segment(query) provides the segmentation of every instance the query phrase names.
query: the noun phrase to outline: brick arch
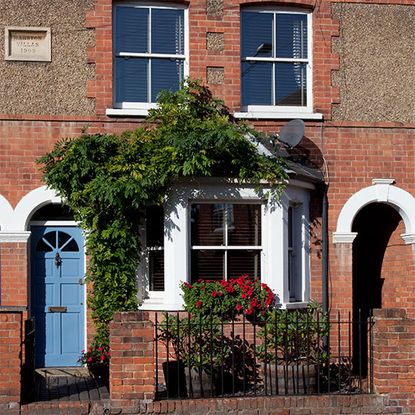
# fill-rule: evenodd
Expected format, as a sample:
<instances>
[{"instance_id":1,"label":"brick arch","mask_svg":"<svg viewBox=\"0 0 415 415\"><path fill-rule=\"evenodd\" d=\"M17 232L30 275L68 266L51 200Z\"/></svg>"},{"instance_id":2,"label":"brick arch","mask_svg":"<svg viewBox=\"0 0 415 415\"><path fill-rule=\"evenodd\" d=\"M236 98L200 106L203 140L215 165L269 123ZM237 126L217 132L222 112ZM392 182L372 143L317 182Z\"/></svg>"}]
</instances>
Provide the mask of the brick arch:
<instances>
[{"instance_id":1,"label":"brick arch","mask_svg":"<svg viewBox=\"0 0 415 415\"><path fill-rule=\"evenodd\" d=\"M10 221L13 214L13 209L11 205L7 199L3 196L0 193L0 230L4 230L6 224Z\"/></svg>"},{"instance_id":2,"label":"brick arch","mask_svg":"<svg viewBox=\"0 0 415 415\"><path fill-rule=\"evenodd\" d=\"M399 213L403 220L405 225L405 233L401 235L406 244L415 244L415 198L408 192L398 187L391 185L395 182L390 179L373 179L373 185L362 189L350 197L343 207L338 217L336 230L333 234L333 243L347 243L351 244L357 235L357 233L352 231L352 225L355 217L361 209L371 203L378 202L387 204L392 207Z\"/></svg>"},{"instance_id":3,"label":"brick arch","mask_svg":"<svg viewBox=\"0 0 415 415\"><path fill-rule=\"evenodd\" d=\"M254 6L258 5L265 6L280 7L278 6L291 7L295 7L314 8L316 4L316 0L279 0L278 2L274 2L267 0L240 0L239 3L242 6Z\"/></svg>"}]
</instances>

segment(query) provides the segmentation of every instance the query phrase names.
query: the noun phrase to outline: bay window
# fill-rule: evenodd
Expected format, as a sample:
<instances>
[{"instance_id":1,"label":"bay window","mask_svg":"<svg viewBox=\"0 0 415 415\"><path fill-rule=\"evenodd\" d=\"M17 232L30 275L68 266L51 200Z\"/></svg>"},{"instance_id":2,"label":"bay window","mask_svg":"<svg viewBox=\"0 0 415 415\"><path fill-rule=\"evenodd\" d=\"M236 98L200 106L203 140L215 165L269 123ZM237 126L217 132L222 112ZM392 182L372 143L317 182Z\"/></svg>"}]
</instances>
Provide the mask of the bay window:
<instances>
[{"instance_id":1,"label":"bay window","mask_svg":"<svg viewBox=\"0 0 415 415\"><path fill-rule=\"evenodd\" d=\"M305 184L296 187L288 186L279 201L275 201L269 194L270 189L265 186L259 190L248 185L226 184L226 179L211 186L209 179L198 179L196 184L192 181L177 185L171 191L163 208L149 208L142 231L143 255L138 274L140 293L143 309L175 310L180 308L182 303L180 282L186 281L191 283L199 279L231 279L246 274L252 278L259 278L273 289L284 307L292 303L301 303L309 301L309 225L308 221L309 199L309 187Z\"/></svg>"}]
</instances>

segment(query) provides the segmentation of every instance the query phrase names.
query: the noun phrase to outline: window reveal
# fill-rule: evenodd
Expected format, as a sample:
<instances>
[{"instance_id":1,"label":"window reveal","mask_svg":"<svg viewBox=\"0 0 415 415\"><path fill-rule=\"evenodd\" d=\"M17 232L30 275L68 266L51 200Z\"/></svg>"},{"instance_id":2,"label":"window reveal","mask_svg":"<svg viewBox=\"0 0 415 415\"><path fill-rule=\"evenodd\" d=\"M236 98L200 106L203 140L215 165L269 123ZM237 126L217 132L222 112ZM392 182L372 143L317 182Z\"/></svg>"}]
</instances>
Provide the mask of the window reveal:
<instances>
[{"instance_id":1,"label":"window reveal","mask_svg":"<svg viewBox=\"0 0 415 415\"><path fill-rule=\"evenodd\" d=\"M261 276L261 204L250 204L200 203L191 205L191 280L194 281L200 278L207 279L226 279L235 278L243 274L247 274L253 278Z\"/></svg>"}]
</instances>

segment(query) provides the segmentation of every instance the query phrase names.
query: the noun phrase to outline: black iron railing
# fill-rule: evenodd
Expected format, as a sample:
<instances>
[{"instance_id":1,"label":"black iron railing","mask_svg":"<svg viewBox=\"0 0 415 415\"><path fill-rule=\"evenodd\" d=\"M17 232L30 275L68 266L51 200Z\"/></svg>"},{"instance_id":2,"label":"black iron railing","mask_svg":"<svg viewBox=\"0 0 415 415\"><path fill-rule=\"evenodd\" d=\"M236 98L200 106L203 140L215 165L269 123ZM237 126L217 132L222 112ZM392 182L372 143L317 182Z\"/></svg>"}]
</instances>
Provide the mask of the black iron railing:
<instances>
[{"instance_id":1,"label":"black iron railing","mask_svg":"<svg viewBox=\"0 0 415 415\"><path fill-rule=\"evenodd\" d=\"M270 395L300 395L333 393L342 394L372 393L372 319L362 320L360 312L354 321L350 314L342 317L338 313L335 317L321 313L310 314L303 311L284 312L267 317L243 316L227 321L215 315L193 316L183 312L155 313L155 352L156 368L155 379L157 399Z\"/></svg>"}]
</instances>

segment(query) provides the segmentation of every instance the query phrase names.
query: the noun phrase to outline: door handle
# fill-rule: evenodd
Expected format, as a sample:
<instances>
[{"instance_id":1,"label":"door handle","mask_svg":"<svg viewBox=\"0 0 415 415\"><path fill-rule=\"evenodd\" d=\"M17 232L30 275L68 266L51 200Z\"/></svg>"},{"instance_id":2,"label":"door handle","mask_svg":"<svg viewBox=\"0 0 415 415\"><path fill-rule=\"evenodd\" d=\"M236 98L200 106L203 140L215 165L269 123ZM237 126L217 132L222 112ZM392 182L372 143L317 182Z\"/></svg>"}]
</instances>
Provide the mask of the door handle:
<instances>
[{"instance_id":1,"label":"door handle","mask_svg":"<svg viewBox=\"0 0 415 415\"><path fill-rule=\"evenodd\" d=\"M66 313L67 311L67 307L65 306L49 306L48 309L49 312L54 313Z\"/></svg>"}]
</instances>

